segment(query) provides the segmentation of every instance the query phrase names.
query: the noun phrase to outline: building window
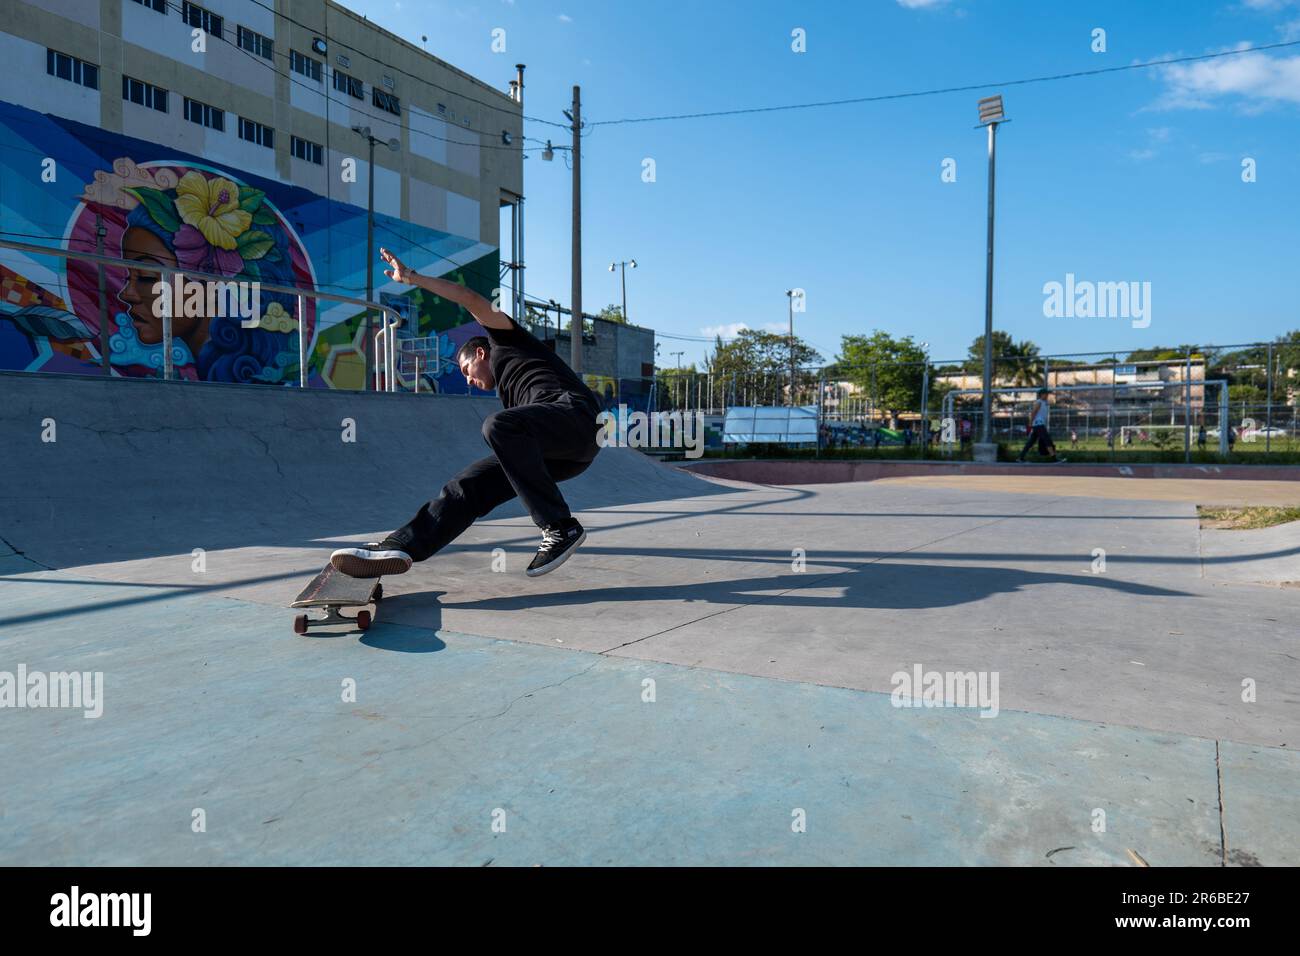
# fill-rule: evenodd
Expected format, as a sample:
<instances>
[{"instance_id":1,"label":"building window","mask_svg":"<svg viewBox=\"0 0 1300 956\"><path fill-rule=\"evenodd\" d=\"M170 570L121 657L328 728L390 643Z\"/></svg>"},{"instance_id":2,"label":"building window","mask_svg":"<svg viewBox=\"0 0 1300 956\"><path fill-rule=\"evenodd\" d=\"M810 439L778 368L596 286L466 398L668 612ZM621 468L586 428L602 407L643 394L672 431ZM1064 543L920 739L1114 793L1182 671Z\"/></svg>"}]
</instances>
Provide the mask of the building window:
<instances>
[{"instance_id":1,"label":"building window","mask_svg":"<svg viewBox=\"0 0 1300 956\"><path fill-rule=\"evenodd\" d=\"M273 60L273 40L254 31L248 29L242 26L237 26L237 38L238 46L248 51L261 56L269 60Z\"/></svg>"},{"instance_id":2,"label":"building window","mask_svg":"<svg viewBox=\"0 0 1300 956\"><path fill-rule=\"evenodd\" d=\"M219 40L221 39L221 29L222 19L210 10L206 10L197 4L186 0L181 6L181 19L193 27L197 27L205 33L210 33Z\"/></svg>"},{"instance_id":3,"label":"building window","mask_svg":"<svg viewBox=\"0 0 1300 956\"><path fill-rule=\"evenodd\" d=\"M240 138L268 148L274 149L274 129L243 117L239 117L238 126L238 134Z\"/></svg>"},{"instance_id":4,"label":"building window","mask_svg":"<svg viewBox=\"0 0 1300 956\"><path fill-rule=\"evenodd\" d=\"M372 101L374 105L396 115L401 115L400 102L398 98L392 94L382 91L377 88L372 87Z\"/></svg>"},{"instance_id":5,"label":"building window","mask_svg":"<svg viewBox=\"0 0 1300 956\"><path fill-rule=\"evenodd\" d=\"M122 79L123 98L137 104L155 109L164 113L168 112L168 91L150 84L124 75Z\"/></svg>"},{"instance_id":6,"label":"building window","mask_svg":"<svg viewBox=\"0 0 1300 956\"><path fill-rule=\"evenodd\" d=\"M166 5L166 0L134 0L136 3L153 10L161 14L166 15L167 10Z\"/></svg>"},{"instance_id":7,"label":"building window","mask_svg":"<svg viewBox=\"0 0 1300 956\"><path fill-rule=\"evenodd\" d=\"M291 152L293 156L321 166L323 162L322 146L295 136L291 136Z\"/></svg>"},{"instance_id":8,"label":"building window","mask_svg":"<svg viewBox=\"0 0 1300 956\"><path fill-rule=\"evenodd\" d=\"M335 89L345 93L357 99L363 99L363 85L362 81L336 69L333 73L333 85Z\"/></svg>"},{"instance_id":9,"label":"building window","mask_svg":"<svg viewBox=\"0 0 1300 956\"><path fill-rule=\"evenodd\" d=\"M315 81L320 82L322 78L322 62L295 51L291 51L290 58L290 66L293 71L308 77Z\"/></svg>"},{"instance_id":10,"label":"building window","mask_svg":"<svg viewBox=\"0 0 1300 956\"><path fill-rule=\"evenodd\" d=\"M184 97L184 115L186 119L196 124L219 131L224 131L224 111L206 104Z\"/></svg>"},{"instance_id":11,"label":"building window","mask_svg":"<svg viewBox=\"0 0 1300 956\"><path fill-rule=\"evenodd\" d=\"M47 49L47 74L71 81L95 90L99 90L98 67L74 57Z\"/></svg>"}]
</instances>

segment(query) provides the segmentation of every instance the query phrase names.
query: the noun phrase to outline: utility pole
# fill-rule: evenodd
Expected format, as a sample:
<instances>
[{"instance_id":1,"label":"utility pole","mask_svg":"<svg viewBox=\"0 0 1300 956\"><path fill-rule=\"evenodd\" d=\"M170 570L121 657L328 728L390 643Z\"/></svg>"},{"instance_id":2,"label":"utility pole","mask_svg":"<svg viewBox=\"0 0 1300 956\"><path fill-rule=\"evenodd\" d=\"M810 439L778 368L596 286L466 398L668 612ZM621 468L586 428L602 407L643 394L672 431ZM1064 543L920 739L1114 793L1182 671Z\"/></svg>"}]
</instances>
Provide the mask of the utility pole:
<instances>
[{"instance_id":1,"label":"utility pole","mask_svg":"<svg viewBox=\"0 0 1300 956\"><path fill-rule=\"evenodd\" d=\"M108 322L105 293L105 275L103 266L100 262L96 267L97 275L98 297L100 325L100 341L101 365L105 375L111 375L110 342L110 331L108 327ZM108 232L103 224L102 214L96 211L96 255L103 255L103 241ZM169 291L163 294L170 295Z\"/></svg>"},{"instance_id":2,"label":"utility pole","mask_svg":"<svg viewBox=\"0 0 1300 956\"><path fill-rule=\"evenodd\" d=\"M366 302L373 301L373 265L377 252L374 246L374 189L375 173L374 166L375 144L383 144L396 153L400 148L400 141L395 138L385 141L374 138L370 127L355 126L351 129L368 141L369 148L367 173L368 183L368 200L366 261ZM367 308L364 323L364 345L366 382L364 390L378 385L373 382L375 373L375 347L371 310ZM391 343L386 342L384 347L391 347Z\"/></svg>"},{"instance_id":3,"label":"utility pole","mask_svg":"<svg viewBox=\"0 0 1300 956\"><path fill-rule=\"evenodd\" d=\"M795 403L795 358L793 324L793 299L796 291L791 289L786 292L789 305L789 351L790 373L790 406L793 407Z\"/></svg>"},{"instance_id":4,"label":"utility pole","mask_svg":"<svg viewBox=\"0 0 1300 956\"><path fill-rule=\"evenodd\" d=\"M580 88L576 84L573 88L572 112L565 112L572 124L572 237L571 268L571 344L570 367L575 373L582 375L582 337L583 327L581 241L581 121Z\"/></svg>"}]
</instances>

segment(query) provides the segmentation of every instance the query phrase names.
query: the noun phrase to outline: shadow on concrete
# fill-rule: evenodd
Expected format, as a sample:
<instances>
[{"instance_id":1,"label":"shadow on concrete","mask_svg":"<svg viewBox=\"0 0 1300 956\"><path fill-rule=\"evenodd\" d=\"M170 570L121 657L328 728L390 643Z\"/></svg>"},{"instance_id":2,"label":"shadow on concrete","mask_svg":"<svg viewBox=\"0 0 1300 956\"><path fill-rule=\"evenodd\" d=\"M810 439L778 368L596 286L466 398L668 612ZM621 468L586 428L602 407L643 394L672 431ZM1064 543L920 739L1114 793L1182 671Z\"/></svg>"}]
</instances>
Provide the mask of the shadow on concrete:
<instances>
[{"instance_id":1,"label":"shadow on concrete","mask_svg":"<svg viewBox=\"0 0 1300 956\"><path fill-rule=\"evenodd\" d=\"M565 607L605 602L683 601L719 605L770 604L783 607L814 609L919 609L947 607L978 601L995 594L1016 592L1040 585L1062 584L1092 588L1098 601L1115 594L1150 597L1197 597L1191 592L1084 574L1041 573L1014 568L928 566L919 570L915 565L872 562L850 570L819 575L793 572L774 576L660 585L606 587L517 596L507 596L444 604L445 609L507 611ZM839 596L809 595L801 591L841 588Z\"/></svg>"}]
</instances>

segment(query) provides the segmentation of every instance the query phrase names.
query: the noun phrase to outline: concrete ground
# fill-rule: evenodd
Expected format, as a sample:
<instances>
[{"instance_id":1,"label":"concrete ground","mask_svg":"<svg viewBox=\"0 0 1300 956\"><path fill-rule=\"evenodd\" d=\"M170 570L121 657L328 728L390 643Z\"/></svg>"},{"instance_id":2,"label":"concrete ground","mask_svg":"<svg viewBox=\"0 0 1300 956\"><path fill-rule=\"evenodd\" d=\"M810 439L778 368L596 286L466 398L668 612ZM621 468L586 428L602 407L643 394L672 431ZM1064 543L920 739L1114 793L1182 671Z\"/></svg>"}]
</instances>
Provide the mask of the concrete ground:
<instances>
[{"instance_id":1,"label":"concrete ground","mask_svg":"<svg viewBox=\"0 0 1300 956\"><path fill-rule=\"evenodd\" d=\"M103 716L68 708L1 709L0 762L21 771L0 775L0 864L633 864L1136 865L1296 865L1300 853L1300 673L1295 590L1276 586L1300 563L1300 540L1277 533L1262 545L1206 549L1192 501L1145 497L1157 480L1133 481L1132 497L907 480L780 487L701 478L613 448L565 489L590 534L566 566L538 580L522 575L539 535L517 506L506 506L412 573L387 578L376 624L364 634L340 628L295 636L289 604L336 546L390 530L482 446L477 424L496 404L478 399L338 394L0 375L0 435L20 466L0 492L0 672L102 672ZM990 693L972 707L923 706L923 694L890 693L914 672L975 673ZM58 441L40 441L46 419L58 422ZM354 443L339 439L344 418L355 423Z\"/></svg>"}]
</instances>

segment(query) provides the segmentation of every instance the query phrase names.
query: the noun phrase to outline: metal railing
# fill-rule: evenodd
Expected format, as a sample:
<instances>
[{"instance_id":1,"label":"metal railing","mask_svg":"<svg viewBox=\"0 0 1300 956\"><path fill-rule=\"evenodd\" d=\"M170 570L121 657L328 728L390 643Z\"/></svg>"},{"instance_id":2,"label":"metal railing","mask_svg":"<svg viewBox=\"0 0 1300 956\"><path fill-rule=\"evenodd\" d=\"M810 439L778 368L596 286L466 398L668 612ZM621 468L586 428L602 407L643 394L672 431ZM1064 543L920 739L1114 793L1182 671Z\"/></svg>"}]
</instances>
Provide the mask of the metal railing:
<instances>
[{"instance_id":1,"label":"metal railing","mask_svg":"<svg viewBox=\"0 0 1300 956\"><path fill-rule=\"evenodd\" d=\"M1219 387L1218 399L1219 419L1221 423L1219 438L1219 454L1226 456L1229 452L1229 431L1227 426L1229 402L1228 381L1221 379L1189 379L1185 382L1170 383L1185 391L1186 396L1183 407L1185 417L1183 427L1185 460L1190 462L1192 439L1192 409L1196 407L1205 408L1204 386L1215 385ZM952 421L955 417L955 400L959 395L983 395L983 389L953 389L944 396L941 405L941 421ZM1058 386L1049 389L1051 393L1096 392L1113 391L1114 386L1089 384ZM1038 389L1033 386L1021 387L1001 387L990 390L994 394L1034 394ZM1193 406L1190 390L1194 387L1201 389L1202 398L1200 406ZM956 440L942 442L951 449ZM1130 385L1126 389L1135 387Z\"/></svg>"},{"instance_id":2,"label":"metal railing","mask_svg":"<svg viewBox=\"0 0 1300 956\"><path fill-rule=\"evenodd\" d=\"M358 298L314 290L306 291L298 287L258 281L258 288L265 291L296 296L298 304L299 387L306 388L308 375L306 305L308 298L355 305L381 313L384 319L381 329L376 333L376 347L388 343L382 350L382 363L376 360L374 374L374 390L396 391L395 348L396 330L402 323L402 316L392 307ZM238 280L234 277L157 265L144 268L139 260L129 260L87 252L75 252L50 246L0 239L0 247L27 253L83 261L116 268L159 275L164 286L173 286L173 276L187 277L199 280L227 284ZM172 321L171 308L163 309L163 378L168 381L174 377L172 349Z\"/></svg>"}]
</instances>

